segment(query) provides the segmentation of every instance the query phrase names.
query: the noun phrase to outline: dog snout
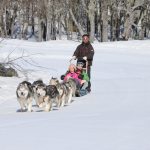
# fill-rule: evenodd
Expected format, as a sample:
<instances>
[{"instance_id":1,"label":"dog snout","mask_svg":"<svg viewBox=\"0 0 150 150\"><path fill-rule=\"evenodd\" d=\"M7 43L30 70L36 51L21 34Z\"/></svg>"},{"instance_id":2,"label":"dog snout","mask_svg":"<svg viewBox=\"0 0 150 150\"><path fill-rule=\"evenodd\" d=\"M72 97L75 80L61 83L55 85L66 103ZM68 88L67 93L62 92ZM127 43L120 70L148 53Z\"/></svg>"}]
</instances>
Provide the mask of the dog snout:
<instances>
[{"instance_id":1,"label":"dog snout","mask_svg":"<svg viewBox=\"0 0 150 150\"><path fill-rule=\"evenodd\" d=\"M37 96L40 97L40 93L37 93Z\"/></svg>"},{"instance_id":2,"label":"dog snout","mask_svg":"<svg viewBox=\"0 0 150 150\"><path fill-rule=\"evenodd\" d=\"M21 93L22 97L24 94L22 91Z\"/></svg>"}]
</instances>

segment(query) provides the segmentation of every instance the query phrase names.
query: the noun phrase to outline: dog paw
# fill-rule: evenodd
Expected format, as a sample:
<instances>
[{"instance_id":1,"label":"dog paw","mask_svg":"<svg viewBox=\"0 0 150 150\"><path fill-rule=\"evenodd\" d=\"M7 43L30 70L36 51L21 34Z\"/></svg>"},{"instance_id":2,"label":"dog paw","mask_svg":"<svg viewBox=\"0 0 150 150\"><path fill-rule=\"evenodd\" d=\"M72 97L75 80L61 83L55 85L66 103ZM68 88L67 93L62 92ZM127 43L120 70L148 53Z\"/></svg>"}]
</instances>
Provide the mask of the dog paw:
<instances>
[{"instance_id":1,"label":"dog paw","mask_svg":"<svg viewBox=\"0 0 150 150\"><path fill-rule=\"evenodd\" d=\"M33 110L28 110L28 112L33 112Z\"/></svg>"},{"instance_id":2,"label":"dog paw","mask_svg":"<svg viewBox=\"0 0 150 150\"><path fill-rule=\"evenodd\" d=\"M15 112L27 112L27 109L19 109Z\"/></svg>"}]
</instances>

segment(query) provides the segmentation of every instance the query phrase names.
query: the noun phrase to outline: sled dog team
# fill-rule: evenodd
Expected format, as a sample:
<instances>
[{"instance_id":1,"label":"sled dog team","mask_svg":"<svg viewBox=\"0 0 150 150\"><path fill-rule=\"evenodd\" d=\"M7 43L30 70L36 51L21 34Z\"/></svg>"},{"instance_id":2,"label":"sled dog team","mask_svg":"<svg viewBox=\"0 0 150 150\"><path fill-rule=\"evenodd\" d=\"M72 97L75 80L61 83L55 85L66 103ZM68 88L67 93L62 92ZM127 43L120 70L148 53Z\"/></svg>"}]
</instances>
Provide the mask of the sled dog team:
<instances>
[{"instance_id":1,"label":"sled dog team","mask_svg":"<svg viewBox=\"0 0 150 150\"><path fill-rule=\"evenodd\" d=\"M45 111L47 112L52 110L52 108L54 105L59 108L60 107L62 107L67 104L71 103L72 96L73 97L75 97L76 91L77 89L75 80L73 78L69 78L64 82L58 82L60 81L56 78L53 78L53 76L50 80L49 85L44 84L42 80L39 80L35 81L31 84L30 82L26 81L21 82L18 86L16 91L17 99L21 107L20 111L27 111L31 112L32 110L32 104L34 99L37 106L37 107L44 108Z\"/></svg>"}]
</instances>

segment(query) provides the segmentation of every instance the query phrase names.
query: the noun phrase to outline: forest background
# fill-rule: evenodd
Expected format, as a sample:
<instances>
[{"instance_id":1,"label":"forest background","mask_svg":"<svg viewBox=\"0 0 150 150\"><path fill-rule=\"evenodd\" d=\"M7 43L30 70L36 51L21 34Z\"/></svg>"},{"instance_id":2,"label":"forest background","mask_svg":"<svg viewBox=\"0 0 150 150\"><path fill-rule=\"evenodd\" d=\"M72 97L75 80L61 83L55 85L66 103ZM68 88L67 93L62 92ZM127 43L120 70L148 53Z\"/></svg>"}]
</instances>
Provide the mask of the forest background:
<instances>
[{"instance_id":1,"label":"forest background","mask_svg":"<svg viewBox=\"0 0 150 150\"><path fill-rule=\"evenodd\" d=\"M35 39L35 41L39 41L60 40L64 39L71 40L76 40L80 41L81 37L84 33L90 34L91 42L97 41L101 42L114 41L134 39L138 39L142 40L150 38L150 0L1 0L0 11L0 37L5 38L12 38L23 39L27 40L31 38Z\"/></svg>"}]
</instances>

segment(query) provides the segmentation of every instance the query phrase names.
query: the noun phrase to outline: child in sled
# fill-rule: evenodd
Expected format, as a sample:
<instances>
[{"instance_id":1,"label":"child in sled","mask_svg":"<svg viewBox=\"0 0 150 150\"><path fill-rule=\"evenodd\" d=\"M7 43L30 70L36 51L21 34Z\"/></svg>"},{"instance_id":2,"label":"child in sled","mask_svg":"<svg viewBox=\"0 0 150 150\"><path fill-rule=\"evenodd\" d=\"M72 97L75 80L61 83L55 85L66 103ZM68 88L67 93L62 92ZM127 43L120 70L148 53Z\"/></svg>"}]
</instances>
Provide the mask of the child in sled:
<instances>
[{"instance_id":1,"label":"child in sled","mask_svg":"<svg viewBox=\"0 0 150 150\"><path fill-rule=\"evenodd\" d=\"M69 67L69 68L66 74L64 75L66 76L62 76L61 79L63 79L65 81L69 78L71 77L72 78L76 81L77 89L77 95L75 96L83 96L87 94L88 93L86 89L88 85L88 83L85 79L84 77L83 79L83 75L81 66L76 65L78 66L77 67L73 64L72 63Z\"/></svg>"}]
</instances>

